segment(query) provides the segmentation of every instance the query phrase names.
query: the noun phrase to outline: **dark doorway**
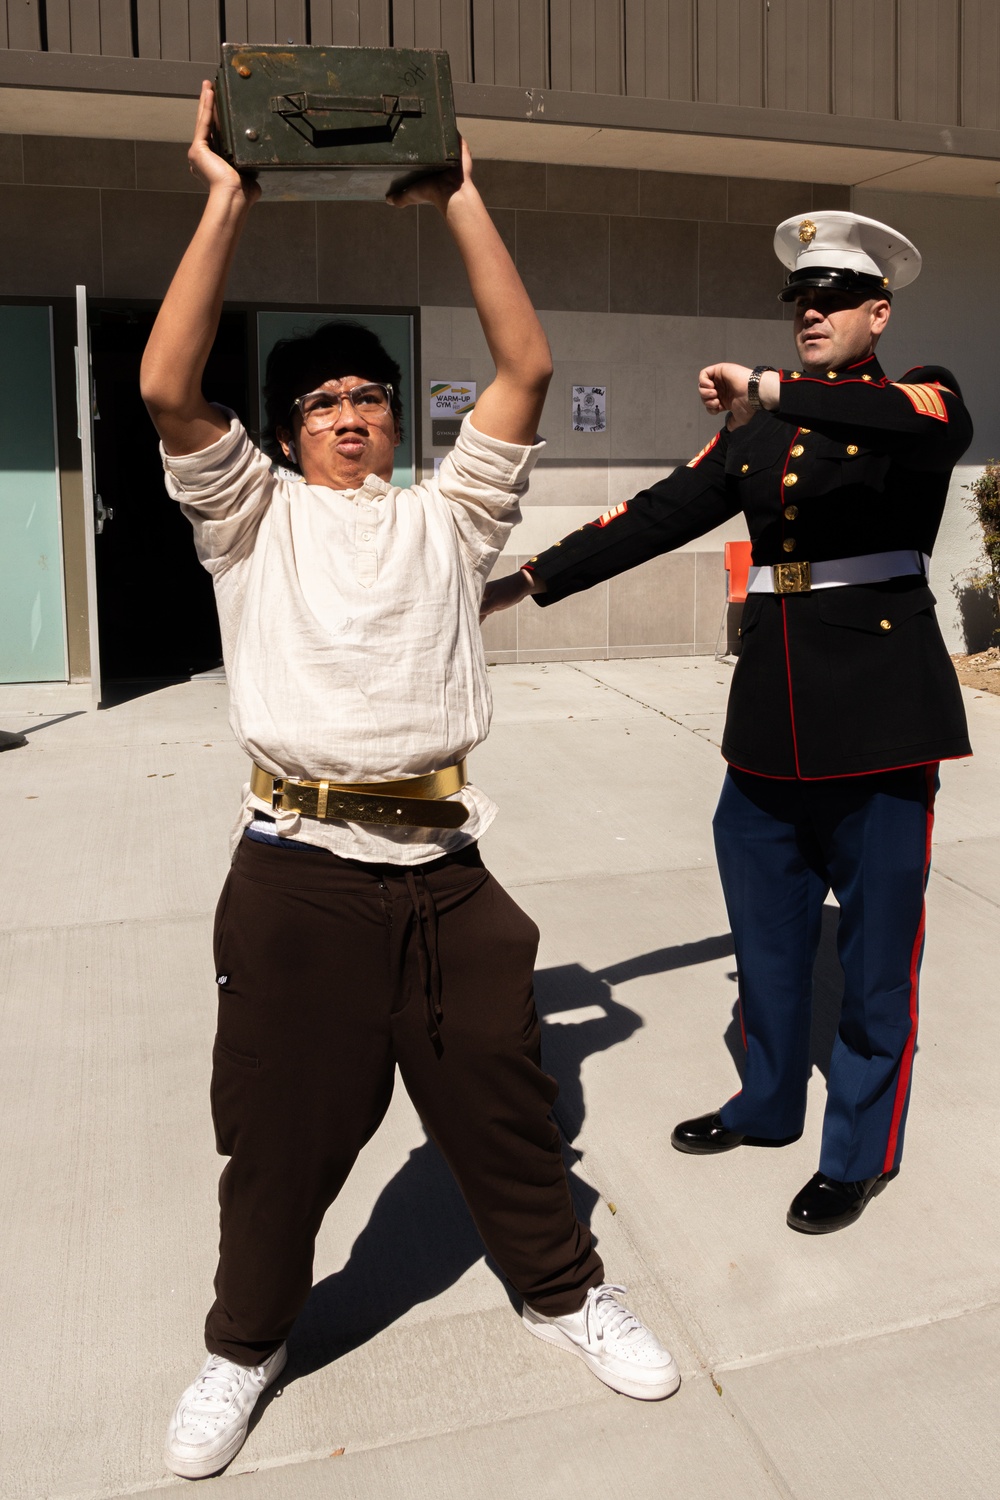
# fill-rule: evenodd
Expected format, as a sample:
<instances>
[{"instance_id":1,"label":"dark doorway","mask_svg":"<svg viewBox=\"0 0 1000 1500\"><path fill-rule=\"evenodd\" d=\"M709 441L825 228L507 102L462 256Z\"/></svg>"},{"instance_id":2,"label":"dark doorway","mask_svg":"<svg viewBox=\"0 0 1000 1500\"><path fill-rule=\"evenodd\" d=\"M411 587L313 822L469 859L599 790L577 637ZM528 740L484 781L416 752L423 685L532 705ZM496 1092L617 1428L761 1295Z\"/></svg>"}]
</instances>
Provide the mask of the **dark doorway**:
<instances>
[{"instance_id":1,"label":"dark doorway","mask_svg":"<svg viewBox=\"0 0 1000 1500\"><path fill-rule=\"evenodd\" d=\"M156 310L94 308L91 312L91 345L99 420L95 422L96 482L105 506L115 513L97 540L97 571L102 667L104 680L179 679L221 664L221 643L211 580L196 558L190 525L166 494L156 434L138 392L140 363ZM224 312L203 385L210 399L232 407L246 424L248 420L248 316L243 312Z\"/></svg>"}]
</instances>

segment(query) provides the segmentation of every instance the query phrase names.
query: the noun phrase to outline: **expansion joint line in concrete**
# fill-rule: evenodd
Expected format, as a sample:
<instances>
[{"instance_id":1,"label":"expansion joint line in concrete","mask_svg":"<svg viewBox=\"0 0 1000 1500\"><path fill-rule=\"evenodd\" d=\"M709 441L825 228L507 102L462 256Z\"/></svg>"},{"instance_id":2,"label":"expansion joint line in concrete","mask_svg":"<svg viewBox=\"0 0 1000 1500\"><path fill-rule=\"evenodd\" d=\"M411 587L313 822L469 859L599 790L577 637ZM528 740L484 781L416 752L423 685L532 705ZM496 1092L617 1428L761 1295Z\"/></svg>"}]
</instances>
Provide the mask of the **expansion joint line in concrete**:
<instances>
[{"instance_id":1,"label":"expansion joint line in concrete","mask_svg":"<svg viewBox=\"0 0 1000 1500\"><path fill-rule=\"evenodd\" d=\"M681 719L676 717L615 685L594 673L585 671L578 663L565 663L582 675L643 708L659 716L701 739L698 733Z\"/></svg>"},{"instance_id":2,"label":"expansion joint line in concrete","mask_svg":"<svg viewBox=\"0 0 1000 1500\"><path fill-rule=\"evenodd\" d=\"M113 917L100 919L53 922L31 926L21 925L0 925L0 942L9 937L33 936L39 934L51 935L67 931L198 923L212 921L213 907L205 910L134 917Z\"/></svg>"},{"instance_id":3,"label":"expansion joint line in concrete","mask_svg":"<svg viewBox=\"0 0 1000 1500\"><path fill-rule=\"evenodd\" d=\"M803 1354L803 1346L791 1346L755 1357L716 1364L709 1373L716 1392L783 1500L796 1500L796 1493L785 1481L778 1464L771 1455L738 1401L731 1394L725 1379L726 1374L780 1361L785 1358ZM808 1344L809 1351L875 1343L909 1331L954 1321L996 1308L999 1304L994 1299L960 1310L901 1323L873 1334L857 1334Z\"/></svg>"},{"instance_id":4,"label":"expansion joint line in concrete","mask_svg":"<svg viewBox=\"0 0 1000 1500\"><path fill-rule=\"evenodd\" d=\"M994 1297L960 1308L909 1320L902 1320L873 1332L848 1334L823 1340L812 1341L807 1345L790 1345L764 1352L758 1355L716 1363L713 1369L716 1375L746 1370L763 1365L775 1364L787 1358L800 1356L805 1352L837 1349L876 1343L902 1334L961 1320L981 1313L994 1311L1000 1308L1000 1301Z\"/></svg>"},{"instance_id":5,"label":"expansion joint line in concrete","mask_svg":"<svg viewBox=\"0 0 1000 1500\"><path fill-rule=\"evenodd\" d=\"M932 863L932 872L936 881L945 881L960 890L975 897L994 909L1000 908L1000 901L987 895L981 890L938 869L934 869Z\"/></svg>"},{"instance_id":6,"label":"expansion joint line in concrete","mask_svg":"<svg viewBox=\"0 0 1000 1500\"><path fill-rule=\"evenodd\" d=\"M797 1500L796 1493L786 1481L777 1462L744 1412L738 1401L734 1400L717 1378L715 1373L709 1371L712 1384L724 1408L738 1429L748 1448L772 1485L776 1496L783 1500Z\"/></svg>"}]
</instances>

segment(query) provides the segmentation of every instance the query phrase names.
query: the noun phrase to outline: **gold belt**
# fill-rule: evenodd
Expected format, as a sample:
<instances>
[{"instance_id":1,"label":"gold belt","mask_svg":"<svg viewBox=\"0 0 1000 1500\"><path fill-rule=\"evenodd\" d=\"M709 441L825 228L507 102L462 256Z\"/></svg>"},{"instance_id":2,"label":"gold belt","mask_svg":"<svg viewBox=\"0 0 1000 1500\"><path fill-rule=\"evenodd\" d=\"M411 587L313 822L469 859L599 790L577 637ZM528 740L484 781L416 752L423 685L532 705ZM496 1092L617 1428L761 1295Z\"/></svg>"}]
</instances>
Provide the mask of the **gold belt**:
<instances>
[{"instance_id":1,"label":"gold belt","mask_svg":"<svg viewBox=\"0 0 1000 1500\"><path fill-rule=\"evenodd\" d=\"M273 811L292 810L310 818L368 823L436 828L457 828L466 821L469 812L462 803L445 800L467 784L466 762L463 758L458 763L424 775L395 781L353 784L274 777L253 762L249 786L256 797L269 802Z\"/></svg>"}]
</instances>

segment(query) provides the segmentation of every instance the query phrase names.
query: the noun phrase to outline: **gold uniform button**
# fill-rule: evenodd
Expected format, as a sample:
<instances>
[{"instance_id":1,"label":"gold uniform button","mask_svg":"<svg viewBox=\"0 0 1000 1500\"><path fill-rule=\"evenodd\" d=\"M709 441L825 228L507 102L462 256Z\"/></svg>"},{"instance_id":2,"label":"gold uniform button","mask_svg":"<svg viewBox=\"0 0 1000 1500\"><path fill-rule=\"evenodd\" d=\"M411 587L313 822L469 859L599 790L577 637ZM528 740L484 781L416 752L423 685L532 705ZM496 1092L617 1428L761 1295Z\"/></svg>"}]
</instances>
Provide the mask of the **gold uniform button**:
<instances>
[{"instance_id":1,"label":"gold uniform button","mask_svg":"<svg viewBox=\"0 0 1000 1500\"><path fill-rule=\"evenodd\" d=\"M799 430L800 434L804 435L808 435L811 431L811 429L801 428Z\"/></svg>"},{"instance_id":2,"label":"gold uniform button","mask_svg":"<svg viewBox=\"0 0 1000 1500\"><path fill-rule=\"evenodd\" d=\"M744 463L741 468L741 473L746 474L749 469L749 463Z\"/></svg>"},{"instance_id":3,"label":"gold uniform button","mask_svg":"<svg viewBox=\"0 0 1000 1500\"><path fill-rule=\"evenodd\" d=\"M863 374L861 378L863 382L869 382L872 380L872 376L869 374Z\"/></svg>"},{"instance_id":4,"label":"gold uniform button","mask_svg":"<svg viewBox=\"0 0 1000 1500\"><path fill-rule=\"evenodd\" d=\"M830 380L835 380L837 377L837 373L834 371L827 371L827 378Z\"/></svg>"},{"instance_id":5,"label":"gold uniform button","mask_svg":"<svg viewBox=\"0 0 1000 1500\"><path fill-rule=\"evenodd\" d=\"M849 456L856 456L859 450L857 445L851 444L846 446L846 451Z\"/></svg>"},{"instance_id":6,"label":"gold uniform button","mask_svg":"<svg viewBox=\"0 0 1000 1500\"><path fill-rule=\"evenodd\" d=\"M801 444L797 444L790 449L790 456L794 458L800 457L804 452L804 446Z\"/></svg>"},{"instance_id":7,"label":"gold uniform button","mask_svg":"<svg viewBox=\"0 0 1000 1500\"><path fill-rule=\"evenodd\" d=\"M791 371L790 374L790 379L797 380L801 378L801 372L797 371Z\"/></svg>"},{"instance_id":8,"label":"gold uniform button","mask_svg":"<svg viewBox=\"0 0 1000 1500\"><path fill-rule=\"evenodd\" d=\"M787 473L783 479L783 485L786 487L793 487L797 482L798 476L794 473Z\"/></svg>"},{"instance_id":9,"label":"gold uniform button","mask_svg":"<svg viewBox=\"0 0 1000 1500\"><path fill-rule=\"evenodd\" d=\"M784 508L784 517L790 521L794 521L798 516L798 508L794 505L790 505Z\"/></svg>"},{"instance_id":10,"label":"gold uniform button","mask_svg":"<svg viewBox=\"0 0 1000 1500\"><path fill-rule=\"evenodd\" d=\"M880 628L884 630L884 631L888 631L892 628L891 623L888 619L883 618L880 622Z\"/></svg>"},{"instance_id":11,"label":"gold uniform button","mask_svg":"<svg viewBox=\"0 0 1000 1500\"><path fill-rule=\"evenodd\" d=\"M786 538L782 544L783 549L786 553L790 553L794 551L797 544L795 539L791 538Z\"/></svg>"}]
</instances>

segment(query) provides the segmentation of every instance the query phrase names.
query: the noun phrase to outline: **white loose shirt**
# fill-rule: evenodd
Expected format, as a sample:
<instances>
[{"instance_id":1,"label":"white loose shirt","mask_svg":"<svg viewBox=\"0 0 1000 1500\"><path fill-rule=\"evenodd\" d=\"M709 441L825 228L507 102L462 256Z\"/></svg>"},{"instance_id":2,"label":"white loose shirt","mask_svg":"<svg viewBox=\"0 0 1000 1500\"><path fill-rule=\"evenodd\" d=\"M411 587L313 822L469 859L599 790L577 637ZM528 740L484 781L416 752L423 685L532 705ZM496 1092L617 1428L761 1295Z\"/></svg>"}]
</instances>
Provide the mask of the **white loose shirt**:
<instances>
[{"instance_id":1,"label":"white loose shirt","mask_svg":"<svg viewBox=\"0 0 1000 1500\"><path fill-rule=\"evenodd\" d=\"M488 437L465 419L456 446L433 478L403 489L370 474L358 490L341 490L278 477L232 413L229 431L207 449L184 457L163 456L167 490L193 524L198 557L213 577L231 702L230 723L246 754L274 776L356 783L418 776L456 762L487 737L492 707L478 617L484 582L520 515L519 500L543 443L528 448ZM470 784L456 795L470 814L460 829L443 830L315 820L288 811L275 814L275 833L357 859L414 866L478 839L498 811L490 798ZM234 839L259 811L272 811L246 787Z\"/></svg>"}]
</instances>

